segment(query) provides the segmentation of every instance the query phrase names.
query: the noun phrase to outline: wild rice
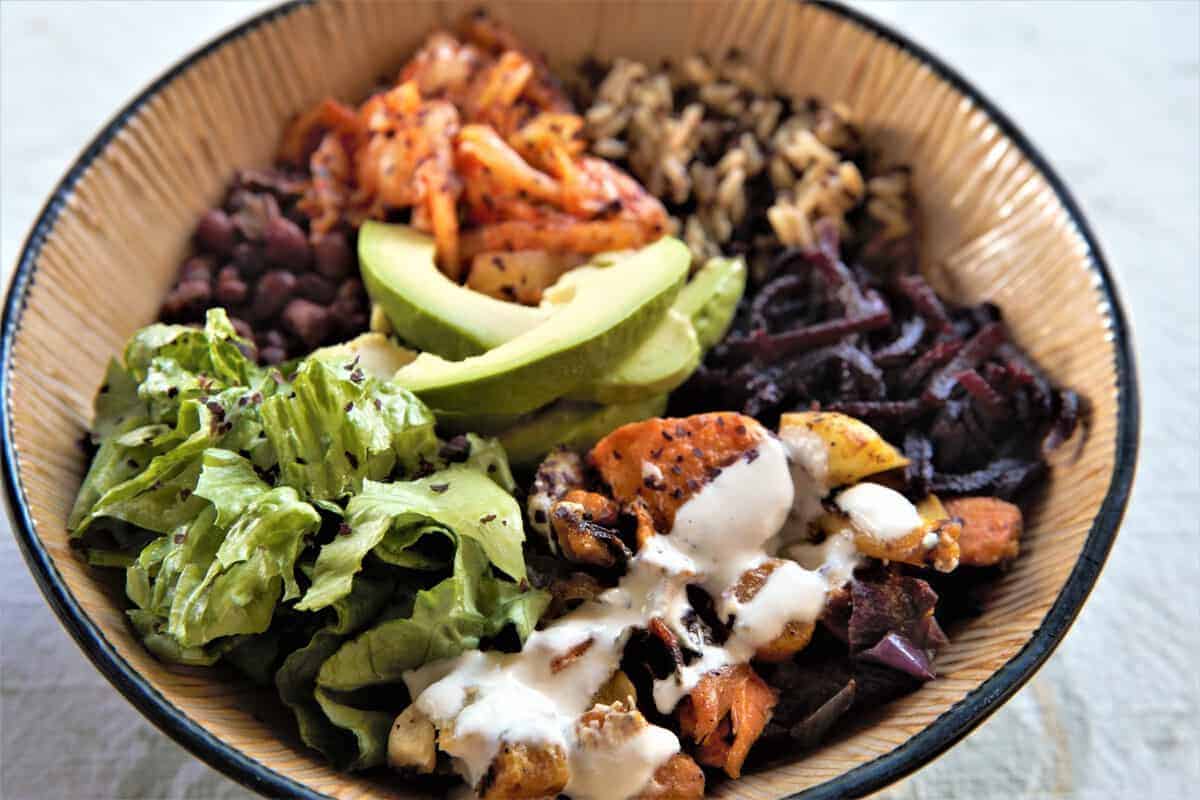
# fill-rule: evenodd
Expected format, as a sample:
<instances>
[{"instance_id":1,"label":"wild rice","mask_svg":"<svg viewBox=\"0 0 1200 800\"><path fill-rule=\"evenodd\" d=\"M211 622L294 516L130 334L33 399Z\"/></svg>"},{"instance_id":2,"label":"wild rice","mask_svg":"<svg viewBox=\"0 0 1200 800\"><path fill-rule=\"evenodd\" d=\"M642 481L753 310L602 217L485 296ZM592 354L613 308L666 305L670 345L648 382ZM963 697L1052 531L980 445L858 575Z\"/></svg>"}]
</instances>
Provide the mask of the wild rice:
<instances>
[{"instance_id":1,"label":"wild rice","mask_svg":"<svg viewBox=\"0 0 1200 800\"><path fill-rule=\"evenodd\" d=\"M815 247L813 227L819 218L832 217L845 238L899 239L913 233L913 207L906 169L863 174L868 160L850 110L842 104L799 103L772 90L763 76L736 51L715 62L698 55L658 69L624 58L607 65L585 64L576 91L593 154L620 162L666 204L673 215L674 231L691 248L697 264L717 254L746 254L757 277L780 249Z\"/></svg>"}]
</instances>

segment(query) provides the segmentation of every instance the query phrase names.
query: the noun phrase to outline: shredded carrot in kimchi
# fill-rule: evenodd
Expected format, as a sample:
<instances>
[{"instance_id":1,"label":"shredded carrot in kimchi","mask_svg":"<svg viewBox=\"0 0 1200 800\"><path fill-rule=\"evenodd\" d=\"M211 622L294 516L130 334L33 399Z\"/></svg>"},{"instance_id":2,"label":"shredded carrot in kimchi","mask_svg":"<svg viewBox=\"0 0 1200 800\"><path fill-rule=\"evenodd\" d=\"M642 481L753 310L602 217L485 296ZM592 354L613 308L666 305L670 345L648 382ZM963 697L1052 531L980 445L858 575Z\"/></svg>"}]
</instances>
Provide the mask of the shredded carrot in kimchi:
<instances>
[{"instance_id":1,"label":"shredded carrot in kimchi","mask_svg":"<svg viewBox=\"0 0 1200 800\"><path fill-rule=\"evenodd\" d=\"M316 240L338 226L356 226L366 219L398 219L407 210L412 225L434 237L439 267L452 279L461 280L464 266L478 253L533 251L561 254L586 254L638 247L664 235L669 218L661 204L630 176L603 159L584 156L583 122L541 59L523 47L512 34L486 17L471 15L460 26L459 36L436 31L402 70L394 87L374 93L357 110L329 98L295 119L283 138L279 158L297 166L308 166L310 178L301 206L312 219L310 235Z\"/></svg>"}]
</instances>

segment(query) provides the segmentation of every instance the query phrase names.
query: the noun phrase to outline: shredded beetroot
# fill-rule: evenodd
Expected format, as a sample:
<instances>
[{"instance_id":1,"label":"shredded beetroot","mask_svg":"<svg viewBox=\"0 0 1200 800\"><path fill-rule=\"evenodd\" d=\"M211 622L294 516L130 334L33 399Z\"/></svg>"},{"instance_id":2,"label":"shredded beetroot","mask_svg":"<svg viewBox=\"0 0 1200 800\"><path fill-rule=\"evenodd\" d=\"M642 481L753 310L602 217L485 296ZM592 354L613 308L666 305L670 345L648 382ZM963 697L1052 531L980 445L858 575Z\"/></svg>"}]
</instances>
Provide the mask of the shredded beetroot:
<instances>
[{"instance_id":1,"label":"shredded beetroot","mask_svg":"<svg viewBox=\"0 0 1200 800\"><path fill-rule=\"evenodd\" d=\"M843 254L835 226L823 220L816 226L817 246L810 250L782 250L746 294L730 335L712 351L691 380L672 395L673 412L683 414L719 409L737 409L773 426L783 411L814 408L838 411L863 419L905 450L912 463L905 472L906 492L915 498L932 490L948 494L986 493L1010 498L1035 483L1045 472L1044 455L1070 439L1085 408L1076 393L1056 388L1012 341L996 305L959 306L945 300L913 268L913 262L885 264L870 241L851 243Z\"/></svg>"}]
</instances>

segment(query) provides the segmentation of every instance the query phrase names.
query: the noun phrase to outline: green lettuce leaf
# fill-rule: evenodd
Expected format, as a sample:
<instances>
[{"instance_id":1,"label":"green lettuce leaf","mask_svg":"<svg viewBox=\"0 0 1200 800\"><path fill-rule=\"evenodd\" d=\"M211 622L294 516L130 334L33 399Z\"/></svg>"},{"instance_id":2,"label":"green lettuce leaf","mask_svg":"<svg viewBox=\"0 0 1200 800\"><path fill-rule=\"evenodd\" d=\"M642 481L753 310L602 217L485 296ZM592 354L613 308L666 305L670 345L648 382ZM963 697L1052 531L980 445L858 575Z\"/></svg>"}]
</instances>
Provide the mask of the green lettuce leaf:
<instances>
[{"instance_id":1,"label":"green lettuce leaf","mask_svg":"<svg viewBox=\"0 0 1200 800\"><path fill-rule=\"evenodd\" d=\"M168 631L184 646L201 645L219 637L237 634L260 633L267 629L279 600L295 598L300 592L295 575L295 563L307 536L314 534L320 525L320 514L290 487L279 487L265 493L251 503L223 539L212 563L201 580L184 593L177 587Z\"/></svg>"},{"instance_id":2,"label":"green lettuce leaf","mask_svg":"<svg viewBox=\"0 0 1200 800\"><path fill-rule=\"evenodd\" d=\"M155 359L172 361L183 371L219 384L221 388L252 385L262 378L263 371L247 358L239 347L244 341L240 339L223 309L216 308L207 312L204 330L179 325L155 324L139 330L125 347L124 362L134 381L139 384L145 381Z\"/></svg>"},{"instance_id":3,"label":"green lettuce leaf","mask_svg":"<svg viewBox=\"0 0 1200 800\"><path fill-rule=\"evenodd\" d=\"M470 432L467 436L470 448L465 465L487 475L498 485L511 495L515 492L517 485L512 473L506 452L498 439L481 437Z\"/></svg>"},{"instance_id":4,"label":"green lettuce leaf","mask_svg":"<svg viewBox=\"0 0 1200 800\"><path fill-rule=\"evenodd\" d=\"M525 566L521 546L524 538L520 510L514 499L482 472L463 464L455 464L430 476L415 481L387 484L365 481L361 492L349 501L346 517L349 533L324 546L317 560L312 586L297 606L297 610L310 611L323 608L349 592L352 578L361 569L365 556L388 537L385 559L392 563L400 561L398 555L430 531L430 524L453 533L459 540L470 539L480 544L487 559L516 580L525 579ZM420 564L404 564L419 568L427 568Z\"/></svg>"},{"instance_id":5,"label":"green lettuce leaf","mask_svg":"<svg viewBox=\"0 0 1200 800\"><path fill-rule=\"evenodd\" d=\"M452 531L441 525L431 524L390 529L371 552L374 557L388 564L407 569L425 571L441 570L450 566L456 539ZM443 539L447 547L443 548L431 547L415 547L419 541L423 544L434 539Z\"/></svg>"},{"instance_id":6,"label":"green lettuce leaf","mask_svg":"<svg viewBox=\"0 0 1200 800\"><path fill-rule=\"evenodd\" d=\"M150 417L147 405L138 397L138 385L131 375L116 359L111 359L107 368L105 379L95 399L93 424L91 430L93 441L102 441L131 419L138 420L146 420ZM125 430L129 430L131 426L125 426Z\"/></svg>"},{"instance_id":7,"label":"green lettuce leaf","mask_svg":"<svg viewBox=\"0 0 1200 800\"><path fill-rule=\"evenodd\" d=\"M196 467L189 463L198 451L223 439L223 446L251 454L259 467L267 469L275 462L258 421L257 403L279 388L270 375L247 359L240 349L241 342L223 310L210 310L204 329L158 324L142 329L132 337L125 350L124 363L111 362L95 402L92 437L100 446L81 488L68 521L73 536L82 535L92 520L104 516L163 533L196 512L195 504L169 517L162 516L174 503L169 492L143 498L149 487L159 488L172 481L171 491L193 488L177 480L179 473ZM174 448L187 444L187 451L158 462ZM230 403L241 403L233 408L240 412L232 415ZM208 435L192 437L208 427ZM228 417L212 421L218 413Z\"/></svg>"},{"instance_id":8,"label":"green lettuce leaf","mask_svg":"<svg viewBox=\"0 0 1200 800\"><path fill-rule=\"evenodd\" d=\"M194 518L207 501L194 495L202 464L202 456L211 446L250 453L266 444L255 398L256 391L237 386L207 398L186 401L181 406L173 429L160 424L144 425L128 430L119 427L101 447L82 489L72 515L72 536L82 535L91 523L102 517L116 519L159 533L167 533Z\"/></svg>"},{"instance_id":9,"label":"green lettuce leaf","mask_svg":"<svg viewBox=\"0 0 1200 800\"><path fill-rule=\"evenodd\" d=\"M436 456L437 444L432 413L410 392L365 375L356 368L351 370L311 358L300 365L288 394L279 393L265 402L262 411L267 436L280 465L282 482L299 490L312 500L336 500L358 492L364 479L384 480L398 467L410 472Z\"/></svg>"},{"instance_id":10,"label":"green lettuce leaf","mask_svg":"<svg viewBox=\"0 0 1200 800\"><path fill-rule=\"evenodd\" d=\"M258 686L269 686L273 681L275 664L278 659L282 643L283 633L275 629L270 629L259 635L234 637L238 643L222 656L223 661L231 664Z\"/></svg>"},{"instance_id":11,"label":"green lettuce leaf","mask_svg":"<svg viewBox=\"0 0 1200 800\"><path fill-rule=\"evenodd\" d=\"M388 738L397 713L360 709L338 701L334 694L318 686L314 692L315 699L321 711L333 726L348 732L354 737L356 753L342 768L352 771L365 769L383 764L386 759Z\"/></svg>"},{"instance_id":12,"label":"green lettuce leaf","mask_svg":"<svg viewBox=\"0 0 1200 800\"><path fill-rule=\"evenodd\" d=\"M434 660L451 657L478 647L481 639L498 635L507 624L512 623L522 641L530 634L549 602L549 595L542 591L523 591L519 585L493 576L481 545L468 537L460 540L455 558L453 575L429 589L418 593L410 617L381 622L342 645L321 665L317 680L319 687L337 691L347 691L401 680L404 672Z\"/></svg>"},{"instance_id":13,"label":"green lettuce leaf","mask_svg":"<svg viewBox=\"0 0 1200 800\"><path fill-rule=\"evenodd\" d=\"M83 532L82 527L100 498L115 487L133 478L151 461L155 454L154 449L148 445L130 446L124 434L142 429L147 421L146 417L127 417L118 422L114 421L108 431L107 437L101 444L83 481L68 519L68 527L74 538Z\"/></svg>"},{"instance_id":14,"label":"green lettuce leaf","mask_svg":"<svg viewBox=\"0 0 1200 800\"><path fill-rule=\"evenodd\" d=\"M315 632L309 642L286 657L275 675L275 682L281 698L294 714L302 740L343 769L374 765L379 757L375 743L378 727L372 724L376 718L362 719L348 712L329 695L322 699L316 695L316 678L322 663L334 653L348 635L360 629L377 616L392 595L394 583L386 577L359 575L350 594L333 605L334 621ZM389 726L395 715L387 715Z\"/></svg>"},{"instance_id":15,"label":"green lettuce leaf","mask_svg":"<svg viewBox=\"0 0 1200 800\"><path fill-rule=\"evenodd\" d=\"M200 473L194 491L195 496L208 500L217 511L216 524L226 528L243 514L248 506L271 488L258 475L252 463L245 458L231 451L217 448L209 448L203 452Z\"/></svg>"},{"instance_id":16,"label":"green lettuce leaf","mask_svg":"<svg viewBox=\"0 0 1200 800\"><path fill-rule=\"evenodd\" d=\"M130 621L145 647L156 657L163 661L191 666L212 666L220 660L227 647L227 643L219 643L211 647L183 647L172 637L162 631L162 619L152 613L136 609L127 612Z\"/></svg>"}]
</instances>

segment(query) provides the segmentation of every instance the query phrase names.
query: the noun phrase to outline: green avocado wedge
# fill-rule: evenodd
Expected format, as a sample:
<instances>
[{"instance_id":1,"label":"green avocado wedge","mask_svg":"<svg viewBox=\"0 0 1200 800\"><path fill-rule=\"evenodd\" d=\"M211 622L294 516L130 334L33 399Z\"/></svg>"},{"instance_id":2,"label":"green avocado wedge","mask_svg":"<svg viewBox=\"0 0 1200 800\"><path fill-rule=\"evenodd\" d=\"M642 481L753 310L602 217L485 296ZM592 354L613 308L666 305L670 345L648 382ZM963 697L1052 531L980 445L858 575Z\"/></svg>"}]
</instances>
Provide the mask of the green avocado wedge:
<instances>
[{"instance_id":1,"label":"green avocado wedge","mask_svg":"<svg viewBox=\"0 0 1200 800\"><path fill-rule=\"evenodd\" d=\"M711 258L681 290L672 308L690 319L696 332L701 350L707 351L722 339L731 325L746 285L747 273L744 261L740 258Z\"/></svg>"},{"instance_id":2,"label":"green avocado wedge","mask_svg":"<svg viewBox=\"0 0 1200 800\"><path fill-rule=\"evenodd\" d=\"M405 342L421 350L436 353L447 359L458 360L486 352L535 328L547 318L547 311L496 299L459 285L445 276L435 265L433 239L407 226L367 221L359 229L358 248L362 277L371 301L382 308L397 336Z\"/></svg>"},{"instance_id":3,"label":"green avocado wedge","mask_svg":"<svg viewBox=\"0 0 1200 800\"><path fill-rule=\"evenodd\" d=\"M511 463L516 467L535 467L546 454L558 446L580 451L589 448L613 430L625 424L662 415L667 407L667 394L627 403L599 406L594 404L569 401L560 401L523 418L512 427L498 434L497 438L503 446Z\"/></svg>"},{"instance_id":4,"label":"green avocado wedge","mask_svg":"<svg viewBox=\"0 0 1200 800\"><path fill-rule=\"evenodd\" d=\"M691 255L679 239L664 238L635 252L619 255L612 266L580 276L572 299L552 311L540 325L484 353L454 363L426 352L396 373L394 381L421 397L429 406L446 411L494 414L518 414L539 408L607 374L637 348L660 322L686 278Z\"/></svg>"},{"instance_id":5,"label":"green avocado wedge","mask_svg":"<svg viewBox=\"0 0 1200 800\"><path fill-rule=\"evenodd\" d=\"M604 376L570 395L571 399L608 404L632 402L667 393L685 382L700 363L701 350L695 329L689 318L671 308L636 349Z\"/></svg>"}]
</instances>

